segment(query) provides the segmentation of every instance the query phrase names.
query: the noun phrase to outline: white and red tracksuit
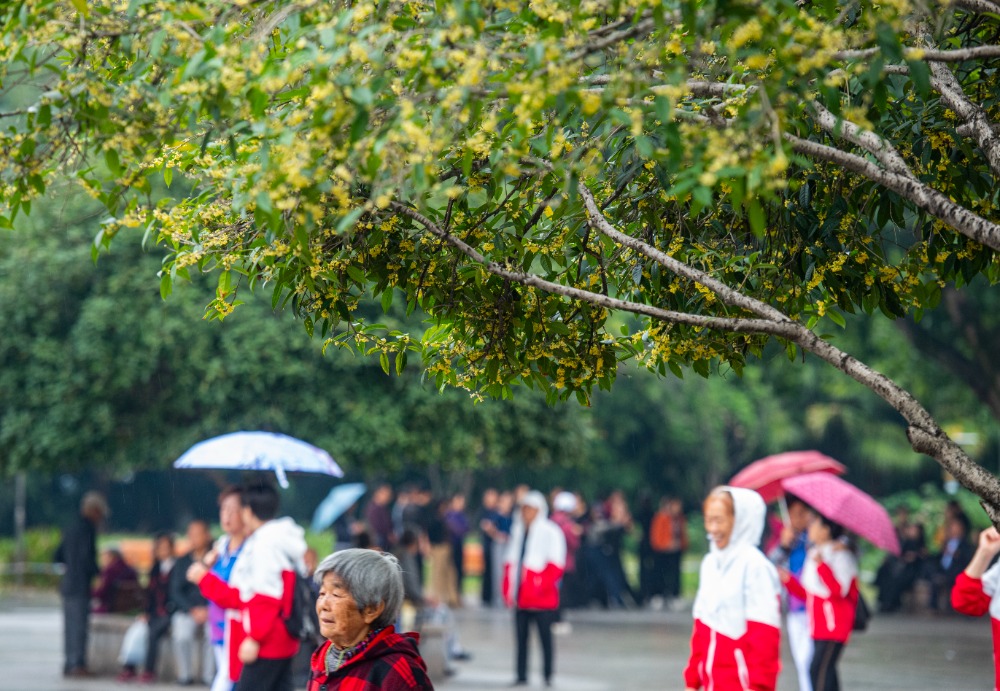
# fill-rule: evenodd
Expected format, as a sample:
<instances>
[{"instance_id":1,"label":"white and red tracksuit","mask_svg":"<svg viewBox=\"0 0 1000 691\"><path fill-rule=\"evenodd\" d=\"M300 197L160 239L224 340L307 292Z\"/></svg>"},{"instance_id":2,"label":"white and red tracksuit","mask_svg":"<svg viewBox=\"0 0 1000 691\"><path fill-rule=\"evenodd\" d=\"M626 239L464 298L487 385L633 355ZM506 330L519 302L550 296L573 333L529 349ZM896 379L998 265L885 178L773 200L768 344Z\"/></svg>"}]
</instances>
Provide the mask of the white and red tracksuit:
<instances>
[{"instance_id":1,"label":"white and red tracksuit","mask_svg":"<svg viewBox=\"0 0 1000 691\"><path fill-rule=\"evenodd\" d=\"M543 501L536 506L540 511L527 532L527 542L524 546L525 531L523 522L519 521L514 523L506 552L501 592L507 605L529 610L554 610L559 607L560 583L565 569L567 548L565 537L561 528L547 517L547 507ZM517 603L513 602L513 591L517 566L524 545L517 597Z\"/></svg>"},{"instance_id":2,"label":"white and red tracksuit","mask_svg":"<svg viewBox=\"0 0 1000 691\"><path fill-rule=\"evenodd\" d=\"M229 657L229 674L232 681L238 680L243 667L237 656L240 645L247 636L260 643L259 659L279 659L290 658L298 652L299 642L288 633L283 619L290 610L296 572L304 572L303 559L306 548L303 529L290 518L285 517L266 522L247 538L227 584L212 573L207 573L198 586L205 597L227 610L226 641Z\"/></svg>"},{"instance_id":3,"label":"white and red tracksuit","mask_svg":"<svg viewBox=\"0 0 1000 691\"><path fill-rule=\"evenodd\" d=\"M810 548L803 566L801 581L793 576L786 584L789 593L806 601L811 637L815 640L828 640L846 644L853 629L859 594L857 575L858 571L856 559L849 550L837 547L835 541ZM819 564L815 557L818 552L823 559Z\"/></svg>"},{"instance_id":4,"label":"white and red tracksuit","mask_svg":"<svg viewBox=\"0 0 1000 691\"><path fill-rule=\"evenodd\" d=\"M991 621L993 640L993 657L995 674L994 691L1000 690L1000 596L1000 564L995 564L979 579L972 578L964 572L958 575L951 593L952 606L956 611L972 616L980 616L989 612Z\"/></svg>"},{"instance_id":5,"label":"white and red tracksuit","mask_svg":"<svg viewBox=\"0 0 1000 691\"><path fill-rule=\"evenodd\" d=\"M720 550L713 544L701 565L699 588L693 608L694 626L691 642L691 653L684 675L685 685L694 689L705 688L709 691L773 691L780 668L780 584L775 567L758 548L764 525L766 506L761 496L752 490L726 487L733 499L735 515L734 528L726 548Z\"/></svg>"}]
</instances>

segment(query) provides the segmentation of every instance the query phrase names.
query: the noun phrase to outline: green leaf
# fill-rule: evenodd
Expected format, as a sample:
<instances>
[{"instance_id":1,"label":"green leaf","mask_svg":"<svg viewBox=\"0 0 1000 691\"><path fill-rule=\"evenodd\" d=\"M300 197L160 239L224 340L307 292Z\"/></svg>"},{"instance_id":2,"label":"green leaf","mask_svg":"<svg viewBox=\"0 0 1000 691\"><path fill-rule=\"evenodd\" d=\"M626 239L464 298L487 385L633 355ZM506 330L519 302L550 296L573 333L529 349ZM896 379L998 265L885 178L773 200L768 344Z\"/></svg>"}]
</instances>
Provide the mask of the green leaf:
<instances>
[{"instance_id":1,"label":"green leaf","mask_svg":"<svg viewBox=\"0 0 1000 691\"><path fill-rule=\"evenodd\" d=\"M123 173L118 152L113 147L105 150L104 155L106 164L110 172L116 177L120 177Z\"/></svg>"},{"instance_id":2,"label":"green leaf","mask_svg":"<svg viewBox=\"0 0 1000 691\"><path fill-rule=\"evenodd\" d=\"M379 359L382 369L387 375L390 374L390 368L388 355L386 351L381 351L380 354Z\"/></svg>"}]
</instances>

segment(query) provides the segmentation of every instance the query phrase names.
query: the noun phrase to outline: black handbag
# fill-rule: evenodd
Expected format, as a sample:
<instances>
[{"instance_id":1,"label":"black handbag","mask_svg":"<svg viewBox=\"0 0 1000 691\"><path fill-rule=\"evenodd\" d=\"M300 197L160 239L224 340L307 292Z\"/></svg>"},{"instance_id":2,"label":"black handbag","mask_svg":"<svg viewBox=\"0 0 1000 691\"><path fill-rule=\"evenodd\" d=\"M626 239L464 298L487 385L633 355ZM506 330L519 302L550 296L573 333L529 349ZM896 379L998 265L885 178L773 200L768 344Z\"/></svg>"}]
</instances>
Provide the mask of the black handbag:
<instances>
[{"instance_id":1,"label":"black handbag","mask_svg":"<svg viewBox=\"0 0 1000 691\"><path fill-rule=\"evenodd\" d=\"M853 627L853 631L859 632L863 632L867 630L871 617L871 611L862 593L859 590Z\"/></svg>"}]
</instances>

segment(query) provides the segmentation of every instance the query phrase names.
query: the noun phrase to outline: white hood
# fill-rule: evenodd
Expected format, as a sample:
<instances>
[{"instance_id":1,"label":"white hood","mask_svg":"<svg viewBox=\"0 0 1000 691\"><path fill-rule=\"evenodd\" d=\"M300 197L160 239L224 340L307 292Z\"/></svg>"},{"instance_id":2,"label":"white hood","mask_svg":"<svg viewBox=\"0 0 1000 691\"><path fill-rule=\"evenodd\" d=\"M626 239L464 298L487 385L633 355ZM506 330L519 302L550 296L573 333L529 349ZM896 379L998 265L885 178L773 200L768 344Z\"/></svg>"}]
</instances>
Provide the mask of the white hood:
<instances>
[{"instance_id":1,"label":"white hood","mask_svg":"<svg viewBox=\"0 0 1000 691\"><path fill-rule=\"evenodd\" d=\"M780 627L780 584L776 569L758 548L763 532L766 514L766 504L756 491L741 488L721 487L732 496L734 511L734 526L728 545L721 550L713 542L702 563L698 594L694 603L693 617L729 638L738 639L746 632L747 620Z\"/></svg>"},{"instance_id":2,"label":"white hood","mask_svg":"<svg viewBox=\"0 0 1000 691\"><path fill-rule=\"evenodd\" d=\"M288 516L266 522L250 535L244 543L240 556L234 566L230 581L231 585L239 589L243 600L248 601L257 594L281 599L284 589L283 572L293 570L301 574L305 572L303 559L306 548L303 529Z\"/></svg>"}]
</instances>

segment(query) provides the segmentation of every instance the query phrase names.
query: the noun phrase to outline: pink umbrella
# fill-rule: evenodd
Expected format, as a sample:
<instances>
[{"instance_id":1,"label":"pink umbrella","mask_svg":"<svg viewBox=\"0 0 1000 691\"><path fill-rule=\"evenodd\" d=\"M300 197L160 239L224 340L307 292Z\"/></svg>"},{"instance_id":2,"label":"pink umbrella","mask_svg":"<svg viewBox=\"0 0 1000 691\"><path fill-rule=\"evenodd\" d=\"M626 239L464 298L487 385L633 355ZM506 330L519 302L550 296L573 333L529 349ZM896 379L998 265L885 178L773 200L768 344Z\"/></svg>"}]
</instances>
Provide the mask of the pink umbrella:
<instances>
[{"instance_id":1,"label":"pink umbrella","mask_svg":"<svg viewBox=\"0 0 1000 691\"><path fill-rule=\"evenodd\" d=\"M896 532L888 512L871 496L844 480L829 473L817 472L784 479L781 483L783 490L801 499L826 518L839 524L848 530L866 539L876 546L897 555L901 554Z\"/></svg>"},{"instance_id":2,"label":"pink umbrella","mask_svg":"<svg viewBox=\"0 0 1000 691\"><path fill-rule=\"evenodd\" d=\"M822 472L843 475L847 467L832 458L814 450L787 452L769 456L753 462L734 475L728 485L756 490L768 503L777 500L783 493L781 481L787 478L813 472Z\"/></svg>"}]
</instances>

